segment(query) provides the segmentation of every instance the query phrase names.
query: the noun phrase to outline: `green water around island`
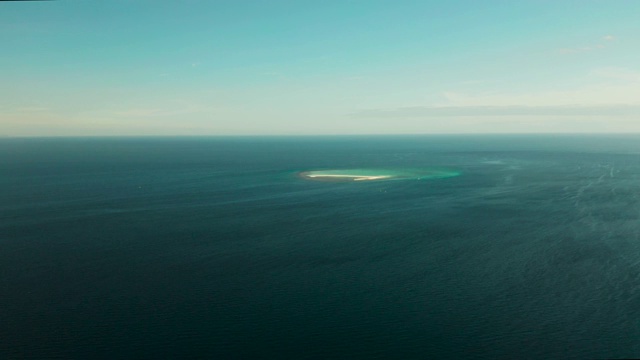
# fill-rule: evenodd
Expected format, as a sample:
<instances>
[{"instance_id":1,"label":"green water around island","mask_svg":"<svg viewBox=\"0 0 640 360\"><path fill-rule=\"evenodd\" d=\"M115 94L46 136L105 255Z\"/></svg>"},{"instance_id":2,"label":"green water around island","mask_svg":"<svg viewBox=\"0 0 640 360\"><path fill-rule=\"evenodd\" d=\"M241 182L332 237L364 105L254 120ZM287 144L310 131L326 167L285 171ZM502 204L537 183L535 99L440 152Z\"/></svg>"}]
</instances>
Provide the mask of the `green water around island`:
<instances>
[{"instance_id":1,"label":"green water around island","mask_svg":"<svg viewBox=\"0 0 640 360\"><path fill-rule=\"evenodd\" d=\"M355 181L377 181L400 180L416 180L439 179L459 176L461 172L449 169L377 169L357 168L355 169L342 169L316 170L299 172L298 175L307 180L336 182Z\"/></svg>"}]
</instances>

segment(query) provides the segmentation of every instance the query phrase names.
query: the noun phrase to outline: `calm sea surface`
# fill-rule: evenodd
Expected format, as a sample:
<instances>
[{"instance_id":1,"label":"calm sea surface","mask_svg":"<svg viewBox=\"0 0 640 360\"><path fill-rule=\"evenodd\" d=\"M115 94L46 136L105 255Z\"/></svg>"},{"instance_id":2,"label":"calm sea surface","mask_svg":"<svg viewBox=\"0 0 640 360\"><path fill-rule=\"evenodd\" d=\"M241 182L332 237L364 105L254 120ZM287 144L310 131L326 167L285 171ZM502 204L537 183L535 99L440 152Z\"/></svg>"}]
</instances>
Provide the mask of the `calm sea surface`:
<instances>
[{"instance_id":1,"label":"calm sea surface","mask_svg":"<svg viewBox=\"0 0 640 360\"><path fill-rule=\"evenodd\" d=\"M0 359L36 358L109 359L211 358L220 359L277 358L603 358L640 356L640 136L406 136L402 137L0 139ZM393 170L443 168L461 173L451 178L336 183L307 181L295 175L301 171L348 168Z\"/></svg>"}]
</instances>

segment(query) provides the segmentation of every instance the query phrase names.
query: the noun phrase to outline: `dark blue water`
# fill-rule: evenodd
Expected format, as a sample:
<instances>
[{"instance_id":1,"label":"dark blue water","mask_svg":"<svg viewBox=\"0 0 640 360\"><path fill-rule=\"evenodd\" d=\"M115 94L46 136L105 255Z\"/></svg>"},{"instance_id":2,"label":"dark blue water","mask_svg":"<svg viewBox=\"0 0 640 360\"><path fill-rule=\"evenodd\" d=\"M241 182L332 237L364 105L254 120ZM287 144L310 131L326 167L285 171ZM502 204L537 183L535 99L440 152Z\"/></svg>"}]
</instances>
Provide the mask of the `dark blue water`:
<instances>
[{"instance_id":1,"label":"dark blue water","mask_svg":"<svg viewBox=\"0 0 640 360\"><path fill-rule=\"evenodd\" d=\"M0 358L208 358L231 359L262 358L587 358L640 357L640 136L431 136L399 137L271 138L166 138L0 139ZM368 168L394 169L439 167L460 171L461 176L444 179L337 183L306 181L296 176L298 170Z\"/></svg>"}]
</instances>

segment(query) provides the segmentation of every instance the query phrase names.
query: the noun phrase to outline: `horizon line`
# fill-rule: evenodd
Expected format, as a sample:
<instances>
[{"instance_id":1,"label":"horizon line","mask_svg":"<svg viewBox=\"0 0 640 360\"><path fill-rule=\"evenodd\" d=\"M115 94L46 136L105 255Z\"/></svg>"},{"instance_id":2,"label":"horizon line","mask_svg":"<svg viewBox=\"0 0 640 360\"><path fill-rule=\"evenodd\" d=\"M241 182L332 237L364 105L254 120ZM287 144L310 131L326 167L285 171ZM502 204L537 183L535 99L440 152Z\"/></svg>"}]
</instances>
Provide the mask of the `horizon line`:
<instances>
[{"instance_id":1,"label":"horizon line","mask_svg":"<svg viewBox=\"0 0 640 360\"><path fill-rule=\"evenodd\" d=\"M636 132L525 132L503 133L402 133L393 133L387 134L373 133L369 134L365 133L351 134L230 134L216 135L212 134L208 135L197 134L177 135L129 135L125 134L117 135L0 135L0 140L7 139L32 139L73 138L289 138L304 137L308 138L313 137L382 137L405 136L524 136L528 135L535 136L551 136L555 135L578 136L609 135L615 135L619 136L630 135L628 136L640 135L640 131Z\"/></svg>"}]
</instances>

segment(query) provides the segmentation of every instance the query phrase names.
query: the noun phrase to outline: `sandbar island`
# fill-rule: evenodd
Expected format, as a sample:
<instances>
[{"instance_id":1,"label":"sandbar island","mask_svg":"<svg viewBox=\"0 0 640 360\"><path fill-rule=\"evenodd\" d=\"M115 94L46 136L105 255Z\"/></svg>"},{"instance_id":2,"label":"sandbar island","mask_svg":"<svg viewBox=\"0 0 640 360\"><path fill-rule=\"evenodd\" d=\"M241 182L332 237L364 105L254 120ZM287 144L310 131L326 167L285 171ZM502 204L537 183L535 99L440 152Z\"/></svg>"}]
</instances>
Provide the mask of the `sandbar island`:
<instances>
[{"instance_id":1,"label":"sandbar island","mask_svg":"<svg viewBox=\"0 0 640 360\"><path fill-rule=\"evenodd\" d=\"M347 182L364 181L387 180L398 177L396 175L388 174L377 174L369 171L345 170L328 170L324 171L306 171L298 173L298 176L304 179L308 180L332 182Z\"/></svg>"}]
</instances>

